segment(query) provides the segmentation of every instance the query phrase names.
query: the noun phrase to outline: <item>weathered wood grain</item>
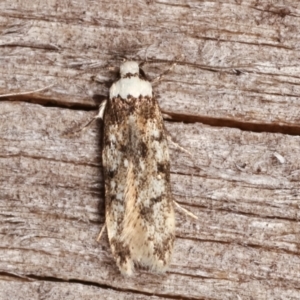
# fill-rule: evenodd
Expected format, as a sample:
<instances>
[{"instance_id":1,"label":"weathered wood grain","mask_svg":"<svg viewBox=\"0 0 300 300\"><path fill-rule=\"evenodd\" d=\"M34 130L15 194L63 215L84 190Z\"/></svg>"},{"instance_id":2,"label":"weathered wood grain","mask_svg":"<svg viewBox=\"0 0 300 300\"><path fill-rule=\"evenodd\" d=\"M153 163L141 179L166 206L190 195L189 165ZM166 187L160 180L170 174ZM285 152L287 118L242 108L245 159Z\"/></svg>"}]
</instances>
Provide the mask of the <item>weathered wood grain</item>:
<instances>
[{"instance_id":1,"label":"weathered wood grain","mask_svg":"<svg viewBox=\"0 0 300 300\"><path fill-rule=\"evenodd\" d=\"M169 274L163 277L143 273L129 279L121 277L114 263L106 238L99 245L95 240L104 218L100 152L100 124L95 124L89 129L74 136L63 136L66 131L90 118L93 114L67 109L44 107L34 104L1 102L1 168L4 172L1 181L2 200L1 245L3 250L0 263L2 272L23 278L39 279L52 278L90 283L96 286L108 285L118 290L132 290L140 293L201 298L231 299L238 293L243 297L250 294L256 299L269 294L279 285L285 294L287 286L292 293L296 293L299 280L299 267L300 262L298 245L299 227L297 222L299 213L297 209L298 167L292 160L299 156L297 146L300 142L300 137L269 133L254 133L225 128L213 128L197 124L186 125L174 123L166 124L170 133L180 139L183 145L195 156L193 160L185 153L172 151L172 185L175 198L198 216L200 221L192 220L181 214L177 214L177 238L173 261ZM273 155L279 152L286 161L282 163ZM280 282L283 277L289 280L284 284ZM265 284L261 283L263 277Z\"/></svg>"},{"instance_id":2,"label":"weathered wood grain","mask_svg":"<svg viewBox=\"0 0 300 300\"><path fill-rule=\"evenodd\" d=\"M50 89L36 94L0 98L0 299L278 299L300 299L299 202L300 169L299 80L300 5L294 1L148 1L35 1L0 1L0 94L32 90L54 84ZM132 278L123 278L115 266L106 236L98 244L95 239L104 221L104 206L101 161L101 122L96 122L85 130L73 135L65 134L82 126L96 114L98 104L107 95L110 82L115 78L121 56L151 61L156 59L181 62L154 88L162 109L169 114L166 126L171 135L190 152L190 156L170 146L172 158L171 176L174 199L199 217L198 222L177 211L177 236L171 268L166 275L160 277L141 270ZM145 71L153 78L161 74L170 64L145 65Z\"/></svg>"},{"instance_id":3,"label":"weathered wood grain","mask_svg":"<svg viewBox=\"0 0 300 300\"><path fill-rule=\"evenodd\" d=\"M103 83L112 78L108 66L118 66L117 57L126 55L133 58L175 60L182 61L183 65L170 74L166 82L158 86L158 92L164 95L160 101L162 108L172 113L180 114L216 123L219 119L242 126L256 124L260 129L262 125L274 125L278 131L279 125L288 126L299 134L299 104L298 97L300 90L299 67L299 24L300 6L294 1L226 1L226 3L214 2L178 1L172 4L167 1L154 1L148 5L145 1L78 1L73 3L35 0L18 3L4 1L0 2L2 35L1 40L2 81L1 92L35 89L55 83L55 86L39 101L75 106L96 107L95 100L91 97L94 93L107 96L107 87ZM91 82L91 77L100 73L101 86ZM165 65L160 65L155 75L164 69Z\"/></svg>"}]
</instances>

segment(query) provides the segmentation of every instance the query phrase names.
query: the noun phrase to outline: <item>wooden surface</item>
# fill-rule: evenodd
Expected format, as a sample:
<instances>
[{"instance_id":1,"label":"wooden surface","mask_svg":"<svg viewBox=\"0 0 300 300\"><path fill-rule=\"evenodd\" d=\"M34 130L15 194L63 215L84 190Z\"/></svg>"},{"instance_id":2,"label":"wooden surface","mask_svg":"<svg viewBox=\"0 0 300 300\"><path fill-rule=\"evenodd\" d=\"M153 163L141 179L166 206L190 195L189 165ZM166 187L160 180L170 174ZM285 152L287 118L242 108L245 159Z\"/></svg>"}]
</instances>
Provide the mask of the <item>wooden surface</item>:
<instances>
[{"instance_id":1,"label":"wooden surface","mask_svg":"<svg viewBox=\"0 0 300 300\"><path fill-rule=\"evenodd\" d=\"M300 299L300 228L299 224L300 152L300 52L300 4L296 1L117 1L54 1L39 0L10 1L0 1L0 94L15 93L38 89L53 84L48 90L28 95L18 95L0 98L0 299L282 299ZM96 238L104 222L103 182L101 164L101 122L96 122L86 130L73 135L67 133L83 126L96 114L98 105L106 96L123 56L137 60L178 60L180 64L154 87L163 112L167 112L166 127L174 139L190 152L190 156L171 147L171 176L174 199L199 217L198 222L177 211L176 217L177 225L175 249L169 272L164 277L139 270L132 278L121 277L113 260L106 235L97 243ZM145 66L144 70L152 78L161 74L171 63L160 63Z\"/></svg>"}]
</instances>

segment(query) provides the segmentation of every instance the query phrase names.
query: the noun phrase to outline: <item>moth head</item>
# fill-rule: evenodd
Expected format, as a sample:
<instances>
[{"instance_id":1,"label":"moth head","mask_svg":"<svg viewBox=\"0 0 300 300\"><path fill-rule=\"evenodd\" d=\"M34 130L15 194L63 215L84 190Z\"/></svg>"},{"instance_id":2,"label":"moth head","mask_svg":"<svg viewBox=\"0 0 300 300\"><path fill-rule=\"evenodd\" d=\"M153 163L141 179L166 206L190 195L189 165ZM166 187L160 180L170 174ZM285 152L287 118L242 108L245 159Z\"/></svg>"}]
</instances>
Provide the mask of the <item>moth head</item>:
<instances>
[{"instance_id":1,"label":"moth head","mask_svg":"<svg viewBox=\"0 0 300 300\"><path fill-rule=\"evenodd\" d=\"M139 64L137 62L133 61L125 61L120 67L120 74L121 78L127 77L130 73L131 76L139 76Z\"/></svg>"}]
</instances>

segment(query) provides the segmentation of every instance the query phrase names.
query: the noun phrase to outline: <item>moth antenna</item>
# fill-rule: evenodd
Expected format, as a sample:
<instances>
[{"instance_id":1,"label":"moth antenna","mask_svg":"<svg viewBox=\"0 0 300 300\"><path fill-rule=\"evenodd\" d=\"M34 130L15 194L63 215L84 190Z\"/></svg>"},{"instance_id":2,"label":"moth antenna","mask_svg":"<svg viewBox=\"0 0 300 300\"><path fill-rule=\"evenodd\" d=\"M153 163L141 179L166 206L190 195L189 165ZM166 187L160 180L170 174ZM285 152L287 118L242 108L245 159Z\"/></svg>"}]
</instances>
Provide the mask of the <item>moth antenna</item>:
<instances>
[{"instance_id":1,"label":"moth antenna","mask_svg":"<svg viewBox=\"0 0 300 300\"><path fill-rule=\"evenodd\" d=\"M24 95L31 94L43 91L48 89L53 86L55 85L53 84L51 84L45 87L30 91L14 93L12 93L0 95L0 98L10 97Z\"/></svg>"}]
</instances>

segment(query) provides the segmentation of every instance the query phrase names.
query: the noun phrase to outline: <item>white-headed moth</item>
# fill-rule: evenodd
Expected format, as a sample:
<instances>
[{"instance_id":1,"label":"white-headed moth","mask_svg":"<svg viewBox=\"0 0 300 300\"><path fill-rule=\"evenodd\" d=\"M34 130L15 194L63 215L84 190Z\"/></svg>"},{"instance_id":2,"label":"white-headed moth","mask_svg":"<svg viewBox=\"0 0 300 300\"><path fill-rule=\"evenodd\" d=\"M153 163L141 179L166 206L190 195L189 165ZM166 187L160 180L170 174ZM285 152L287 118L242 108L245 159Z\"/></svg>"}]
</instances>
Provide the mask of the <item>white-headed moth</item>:
<instances>
[{"instance_id":1,"label":"white-headed moth","mask_svg":"<svg viewBox=\"0 0 300 300\"><path fill-rule=\"evenodd\" d=\"M145 267L153 272L160 273L165 272L170 262L175 235L175 223L173 203L170 185L170 163L167 137L160 108L156 100L153 96L151 83L142 76L138 63L131 61L127 61L120 66L120 79L111 86L109 98L102 110L104 123L103 150L102 156L105 181L106 224L110 246L116 263L122 274L129 275L133 273L135 265Z\"/></svg>"}]
</instances>

